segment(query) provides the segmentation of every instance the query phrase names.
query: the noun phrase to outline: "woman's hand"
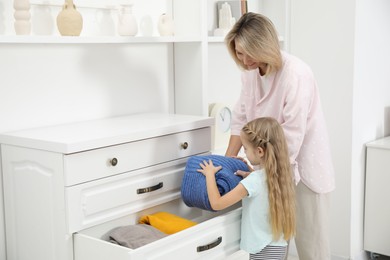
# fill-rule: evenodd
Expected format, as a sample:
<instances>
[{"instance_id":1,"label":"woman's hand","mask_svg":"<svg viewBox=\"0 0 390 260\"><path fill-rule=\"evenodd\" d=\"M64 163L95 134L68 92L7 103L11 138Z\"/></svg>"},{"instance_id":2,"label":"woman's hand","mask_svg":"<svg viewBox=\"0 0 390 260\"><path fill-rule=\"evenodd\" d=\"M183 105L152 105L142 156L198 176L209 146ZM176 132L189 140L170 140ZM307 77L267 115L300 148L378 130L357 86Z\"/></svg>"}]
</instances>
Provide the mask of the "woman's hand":
<instances>
[{"instance_id":1,"label":"woman's hand","mask_svg":"<svg viewBox=\"0 0 390 260\"><path fill-rule=\"evenodd\" d=\"M200 163L200 167L203 169L198 169L197 171L201 173L205 176L212 174L214 174L215 175L218 171L222 169L222 166L214 166L212 161L210 158L209 162L205 161L202 162L204 163Z\"/></svg>"},{"instance_id":2,"label":"woman's hand","mask_svg":"<svg viewBox=\"0 0 390 260\"><path fill-rule=\"evenodd\" d=\"M235 158L240 160L246 164L248 166L249 172L245 172L245 171L238 170L235 174L243 177L243 178L247 177L250 173L250 172L254 171L254 170L250 164L249 164L247 160L242 157L236 156L231 157L234 158Z\"/></svg>"}]
</instances>

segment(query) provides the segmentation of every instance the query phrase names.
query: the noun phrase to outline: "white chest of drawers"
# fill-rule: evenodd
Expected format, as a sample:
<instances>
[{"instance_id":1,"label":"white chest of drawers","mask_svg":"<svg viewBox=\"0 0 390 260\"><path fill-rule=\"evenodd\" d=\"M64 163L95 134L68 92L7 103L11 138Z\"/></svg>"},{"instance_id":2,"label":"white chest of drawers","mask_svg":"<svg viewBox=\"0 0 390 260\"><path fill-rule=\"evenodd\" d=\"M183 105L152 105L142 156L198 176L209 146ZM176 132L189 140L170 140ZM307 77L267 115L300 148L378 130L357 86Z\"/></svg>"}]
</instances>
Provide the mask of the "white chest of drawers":
<instances>
[{"instance_id":1,"label":"white chest of drawers","mask_svg":"<svg viewBox=\"0 0 390 260\"><path fill-rule=\"evenodd\" d=\"M390 203L387 201L390 197L390 191L389 187L390 179L390 137L386 137L369 143L367 144L366 163L365 196L364 232L364 249L370 252L390 256Z\"/></svg>"},{"instance_id":2,"label":"white chest of drawers","mask_svg":"<svg viewBox=\"0 0 390 260\"><path fill-rule=\"evenodd\" d=\"M215 213L208 212L185 206L180 197L180 186L186 160L190 155L210 153L212 119L191 116L160 114L141 114L94 121L0 134L3 182L4 186L7 256L8 260L78 260L183 259L224 259L239 249L241 209L237 208ZM200 223L198 225L134 250L107 242L104 235L111 229L118 226L136 224L139 216L165 210Z\"/></svg>"}]
</instances>

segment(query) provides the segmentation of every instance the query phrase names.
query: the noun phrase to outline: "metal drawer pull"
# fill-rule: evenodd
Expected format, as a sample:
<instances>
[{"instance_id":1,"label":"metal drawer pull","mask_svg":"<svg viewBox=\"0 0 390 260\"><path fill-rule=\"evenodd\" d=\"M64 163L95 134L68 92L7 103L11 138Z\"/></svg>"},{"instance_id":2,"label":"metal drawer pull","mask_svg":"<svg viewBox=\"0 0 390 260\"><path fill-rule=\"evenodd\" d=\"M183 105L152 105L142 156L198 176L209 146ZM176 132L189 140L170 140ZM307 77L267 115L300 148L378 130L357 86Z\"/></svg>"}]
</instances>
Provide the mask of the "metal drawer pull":
<instances>
[{"instance_id":1,"label":"metal drawer pull","mask_svg":"<svg viewBox=\"0 0 390 260\"><path fill-rule=\"evenodd\" d=\"M222 241L222 237L218 237L218 239L216 241L209 244L208 245L200 246L197 247L197 252L200 252L208 250L213 248L219 245Z\"/></svg>"},{"instance_id":2,"label":"metal drawer pull","mask_svg":"<svg viewBox=\"0 0 390 260\"><path fill-rule=\"evenodd\" d=\"M116 166L118 162L118 159L116 158L114 158L110 160L110 163L112 166Z\"/></svg>"},{"instance_id":3,"label":"metal drawer pull","mask_svg":"<svg viewBox=\"0 0 390 260\"><path fill-rule=\"evenodd\" d=\"M183 142L185 143L181 144L181 146L185 151L188 147L190 145L186 142Z\"/></svg>"},{"instance_id":4,"label":"metal drawer pull","mask_svg":"<svg viewBox=\"0 0 390 260\"><path fill-rule=\"evenodd\" d=\"M151 192L159 189L163 187L163 182L160 182L160 183L154 186L152 186L150 187L137 189L137 194L139 194Z\"/></svg>"}]
</instances>

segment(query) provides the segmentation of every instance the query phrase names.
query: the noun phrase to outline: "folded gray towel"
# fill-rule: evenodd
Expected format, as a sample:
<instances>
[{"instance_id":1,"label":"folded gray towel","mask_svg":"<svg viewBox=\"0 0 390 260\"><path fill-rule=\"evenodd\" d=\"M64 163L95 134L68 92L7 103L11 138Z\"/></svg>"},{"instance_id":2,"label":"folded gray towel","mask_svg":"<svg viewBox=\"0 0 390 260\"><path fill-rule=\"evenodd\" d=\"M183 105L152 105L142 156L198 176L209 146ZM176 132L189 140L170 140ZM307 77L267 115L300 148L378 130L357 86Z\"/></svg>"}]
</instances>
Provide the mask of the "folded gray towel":
<instances>
[{"instance_id":1,"label":"folded gray towel","mask_svg":"<svg viewBox=\"0 0 390 260\"><path fill-rule=\"evenodd\" d=\"M154 227L150 225L144 224L137 224L135 225L123 226L115 228L108 232L109 242L113 243L133 249L135 249L142 246L167 236L168 235L160 231Z\"/></svg>"}]
</instances>

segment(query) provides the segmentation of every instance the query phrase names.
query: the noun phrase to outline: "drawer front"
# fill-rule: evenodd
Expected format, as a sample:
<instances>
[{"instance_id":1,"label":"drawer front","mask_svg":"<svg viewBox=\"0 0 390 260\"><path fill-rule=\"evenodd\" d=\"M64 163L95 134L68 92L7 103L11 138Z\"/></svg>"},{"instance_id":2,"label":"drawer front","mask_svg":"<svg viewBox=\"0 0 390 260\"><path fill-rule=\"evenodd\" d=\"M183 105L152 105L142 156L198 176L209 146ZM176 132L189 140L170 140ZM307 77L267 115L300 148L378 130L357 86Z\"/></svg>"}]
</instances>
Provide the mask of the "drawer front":
<instances>
[{"instance_id":1,"label":"drawer front","mask_svg":"<svg viewBox=\"0 0 390 260\"><path fill-rule=\"evenodd\" d=\"M211 147L211 132L209 127L190 131L182 132L174 134L113 146L103 148L74 154L65 155L64 159L65 177L65 185L69 186L130 171L189 156L209 151Z\"/></svg>"},{"instance_id":2,"label":"drawer front","mask_svg":"<svg viewBox=\"0 0 390 260\"><path fill-rule=\"evenodd\" d=\"M94 181L66 188L66 193L69 222L69 233L71 233L126 215L167 202L180 198L180 187L187 158L186 158L126 173L108 178Z\"/></svg>"},{"instance_id":3,"label":"drawer front","mask_svg":"<svg viewBox=\"0 0 390 260\"><path fill-rule=\"evenodd\" d=\"M226 259L231 255L239 250L241 215L241 207L224 214L198 224L197 225L154 242L133 250L128 248L112 244L97 237L87 234L79 233L74 235L74 246L75 260L88 260L92 259L97 260L115 259L116 260L161 260L168 259L177 260L185 258L186 260L205 259Z\"/></svg>"}]
</instances>

